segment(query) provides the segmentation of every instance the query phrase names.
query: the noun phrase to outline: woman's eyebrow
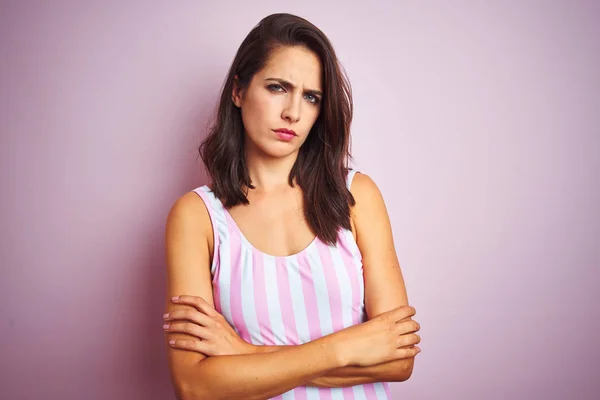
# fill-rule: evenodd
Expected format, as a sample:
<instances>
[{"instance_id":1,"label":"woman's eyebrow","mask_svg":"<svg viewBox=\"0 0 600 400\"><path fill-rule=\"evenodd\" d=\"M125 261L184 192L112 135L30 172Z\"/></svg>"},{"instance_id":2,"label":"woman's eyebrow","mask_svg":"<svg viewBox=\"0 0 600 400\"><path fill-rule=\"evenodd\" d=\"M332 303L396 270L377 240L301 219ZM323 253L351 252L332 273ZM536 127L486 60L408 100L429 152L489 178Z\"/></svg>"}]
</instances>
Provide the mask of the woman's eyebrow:
<instances>
[{"instance_id":1,"label":"woman's eyebrow","mask_svg":"<svg viewBox=\"0 0 600 400\"><path fill-rule=\"evenodd\" d=\"M279 83L287 89L289 90L293 90L297 87L296 86L290 82L287 81L279 78L267 78L264 80L270 80L275 81ZM314 89L308 89L304 92L311 94L318 95L322 96L322 92L318 90Z\"/></svg>"}]
</instances>

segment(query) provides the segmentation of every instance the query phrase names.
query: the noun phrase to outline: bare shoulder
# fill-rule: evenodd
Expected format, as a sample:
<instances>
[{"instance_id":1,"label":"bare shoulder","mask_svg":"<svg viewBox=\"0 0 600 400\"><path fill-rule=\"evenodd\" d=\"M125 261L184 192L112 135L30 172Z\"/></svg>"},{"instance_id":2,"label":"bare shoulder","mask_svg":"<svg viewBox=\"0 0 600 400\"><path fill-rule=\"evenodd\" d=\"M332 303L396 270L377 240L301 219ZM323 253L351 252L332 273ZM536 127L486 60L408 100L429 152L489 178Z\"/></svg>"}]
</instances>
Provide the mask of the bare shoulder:
<instances>
[{"instance_id":1,"label":"bare shoulder","mask_svg":"<svg viewBox=\"0 0 600 400\"><path fill-rule=\"evenodd\" d=\"M167 233L174 234L185 232L199 234L206 234L208 230L212 230L210 216L207 208L202 199L194 192L188 192L177 199L172 206L167 217Z\"/></svg>"},{"instance_id":2,"label":"bare shoulder","mask_svg":"<svg viewBox=\"0 0 600 400\"><path fill-rule=\"evenodd\" d=\"M357 196L361 200L366 201L370 201L375 200L382 197L381 193L377 185L373 179L368 175L361 172L357 172L353 178L350 190L353 195L358 202Z\"/></svg>"},{"instance_id":3,"label":"bare shoulder","mask_svg":"<svg viewBox=\"0 0 600 400\"><path fill-rule=\"evenodd\" d=\"M207 206L197 193L192 191L183 195L175 201L170 210L167 218L165 234L165 240L167 264L170 273L178 275L188 275L188 268L195 268L194 274L198 272L198 264L202 264L201 270L209 270L214 246L212 221Z\"/></svg>"},{"instance_id":4,"label":"bare shoulder","mask_svg":"<svg viewBox=\"0 0 600 400\"><path fill-rule=\"evenodd\" d=\"M353 178L350 190L356 202L351 211L353 222L355 224L358 217L367 215L370 216L377 215L387 217L387 212L382 194L379 188L373 179L369 175L359 172L357 172Z\"/></svg>"},{"instance_id":5,"label":"bare shoulder","mask_svg":"<svg viewBox=\"0 0 600 400\"><path fill-rule=\"evenodd\" d=\"M212 292L210 284L210 267L212 255L213 239L213 230L209 212L202 198L194 192L189 192L177 199L172 206L168 214L165 232L165 243L168 278L168 286L169 296L186 294L210 297L205 299L212 304Z\"/></svg>"}]
</instances>

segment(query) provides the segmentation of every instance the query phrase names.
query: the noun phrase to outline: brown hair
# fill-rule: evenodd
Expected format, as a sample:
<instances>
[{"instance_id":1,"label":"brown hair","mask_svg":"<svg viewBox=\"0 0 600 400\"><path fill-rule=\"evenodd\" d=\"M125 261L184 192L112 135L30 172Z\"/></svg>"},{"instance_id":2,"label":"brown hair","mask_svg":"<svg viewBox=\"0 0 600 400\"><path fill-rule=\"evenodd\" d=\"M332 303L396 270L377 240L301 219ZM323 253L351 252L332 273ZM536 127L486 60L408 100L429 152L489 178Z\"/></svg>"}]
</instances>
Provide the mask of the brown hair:
<instances>
[{"instance_id":1,"label":"brown hair","mask_svg":"<svg viewBox=\"0 0 600 400\"><path fill-rule=\"evenodd\" d=\"M244 129L240 111L232 101L233 82L236 74L241 88L247 87L255 73L264 67L272 50L279 47L294 46L303 46L314 52L321 60L323 75L323 93L321 111L308 136L299 151L299 155L289 175L289 183L291 187L295 178L303 193L305 218L313 232L325 243L336 244L338 228L351 229L350 218L350 207L356 203L346 186L346 179L350 154L350 128L353 112L351 86L329 40L321 30L303 18L285 12L266 16L251 30L238 49L223 86L215 117L208 135L198 149L212 182L211 189L227 208L249 203L242 187L254 188L251 183L245 161L244 144Z\"/></svg>"}]
</instances>

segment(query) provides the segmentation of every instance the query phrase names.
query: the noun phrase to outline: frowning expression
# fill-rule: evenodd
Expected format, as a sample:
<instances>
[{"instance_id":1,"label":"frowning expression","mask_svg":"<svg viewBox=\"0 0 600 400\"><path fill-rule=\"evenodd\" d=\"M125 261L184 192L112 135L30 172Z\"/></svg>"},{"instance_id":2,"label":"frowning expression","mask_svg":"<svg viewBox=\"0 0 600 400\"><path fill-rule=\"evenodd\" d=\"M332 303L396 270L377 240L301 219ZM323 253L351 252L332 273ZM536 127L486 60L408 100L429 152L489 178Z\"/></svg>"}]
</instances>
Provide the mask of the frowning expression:
<instances>
[{"instance_id":1,"label":"frowning expression","mask_svg":"<svg viewBox=\"0 0 600 400\"><path fill-rule=\"evenodd\" d=\"M272 51L266 65L254 75L248 87L240 89L235 84L232 99L236 106L240 108L246 136L246 150L259 152L272 157L284 157L297 153L304 142L320 113L322 98L322 67L318 56L305 47L281 47Z\"/></svg>"}]
</instances>

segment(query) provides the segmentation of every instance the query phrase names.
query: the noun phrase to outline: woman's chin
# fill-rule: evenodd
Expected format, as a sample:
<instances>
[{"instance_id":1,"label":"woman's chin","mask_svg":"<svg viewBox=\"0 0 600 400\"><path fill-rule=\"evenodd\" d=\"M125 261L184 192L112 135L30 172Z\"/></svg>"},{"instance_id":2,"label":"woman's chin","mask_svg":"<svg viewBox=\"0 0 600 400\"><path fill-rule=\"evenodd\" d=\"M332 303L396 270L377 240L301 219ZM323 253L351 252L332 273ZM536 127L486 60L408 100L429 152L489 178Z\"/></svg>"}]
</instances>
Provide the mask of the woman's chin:
<instances>
[{"instance_id":1,"label":"woman's chin","mask_svg":"<svg viewBox=\"0 0 600 400\"><path fill-rule=\"evenodd\" d=\"M299 151L298 143L293 140L291 141L269 140L270 138L266 140L256 141L249 141L245 144L251 148L247 148L247 153L251 158L254 154L259 157L276 158L286 158L294 155Z\"/></svg>"},{"instance_id":2,"label":"woman's chin","mask_svg":"<svg viewBox=\"0 0 600 400\"><path fill-rule=\"evenodd\" d=\"M282 145L271 146L265 147L261 149L264 155L268 157L275 158L286 158L291 156L297 153L298 149L294 146L287 143L283 143Z\"/></svg>"}]
</instances>

